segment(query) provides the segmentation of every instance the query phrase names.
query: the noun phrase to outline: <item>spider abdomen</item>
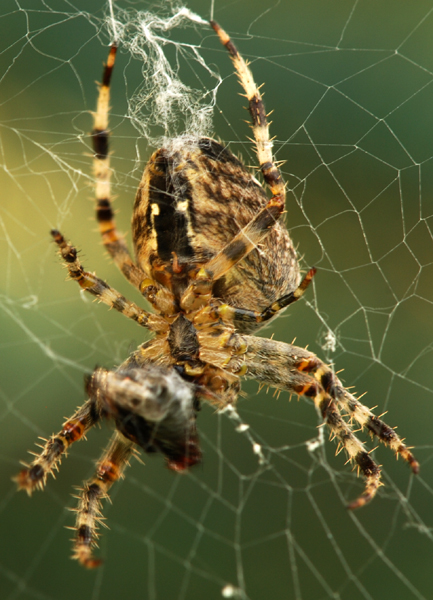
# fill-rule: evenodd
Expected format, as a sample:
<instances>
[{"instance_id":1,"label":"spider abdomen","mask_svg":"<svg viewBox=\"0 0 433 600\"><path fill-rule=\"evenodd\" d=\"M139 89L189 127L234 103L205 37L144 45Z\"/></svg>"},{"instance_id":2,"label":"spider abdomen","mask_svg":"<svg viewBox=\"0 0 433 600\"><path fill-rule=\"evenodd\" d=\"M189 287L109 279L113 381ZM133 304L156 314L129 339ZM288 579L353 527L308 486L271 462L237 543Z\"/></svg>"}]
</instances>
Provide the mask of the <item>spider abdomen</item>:
<instances>
[{"instance_id":1,"label":"spider abdomen","mask_svg":"<svg viewBox=\"0 0 433 600\"><path fill-rule=\"evenodd\" d=\"M157 150L147 164L135 200L132 223L135 251L139 265L152 279L167 287L179 298L189 282L189 274L212 258L246 226L269 201L261 184L229 150L211 138L192 139L178 138L168 147ZM294 290L299 283L299 272L295 250L286 228L282 222L278 222L259 246L214 284L213 295L230 304L252 310L261 310L280 297Z\"/></svg>"}]
</instances>

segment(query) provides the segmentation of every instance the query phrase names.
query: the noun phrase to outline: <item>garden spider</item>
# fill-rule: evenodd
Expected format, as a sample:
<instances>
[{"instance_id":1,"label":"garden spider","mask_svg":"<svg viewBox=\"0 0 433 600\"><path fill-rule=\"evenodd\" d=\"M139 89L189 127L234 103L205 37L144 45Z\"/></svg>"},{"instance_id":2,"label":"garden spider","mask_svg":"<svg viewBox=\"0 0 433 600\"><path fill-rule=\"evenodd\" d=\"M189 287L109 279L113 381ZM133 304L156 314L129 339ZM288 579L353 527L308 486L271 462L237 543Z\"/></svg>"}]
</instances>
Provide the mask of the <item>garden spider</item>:
<instances>
[{"instance_id":1,"label":"garden spider","mask_svg":"<svg viewBox=\"0 0 433 600\"><path fill-rule=\"evenodd\" d=\"M155 314L145 311L81 266L76 249L55 229L51 233L72 278L87 292L155 334L153 338L141 345L115 372L98 367L88 379L86 389L89 399L64 424L61 431L47 440L41 453L16 476L18 487L30 493L45 486L47 475L57 468L64 452L104 417L113 419L116 428L109 445L98 462L95 475L81 488L75 526L74 557L85 567L96 567L101 561L93 556L102 500L139 446L146 452L162 451L170 469L181 472L200 461L201 455L196 429L196 414L202 399L222 408L234 403L240 390L241 375L313 399L331 433L365 477L365 490L348 508L360 508L372 499L380 485L380 470L341 414L365 427L409 463L414 473L419 471L418 462L396 433L346 390L328 366L306 349L249 335L302 296L316 271L312 268L301 282L294 246L282 220L285 203L285 184L273 159L267 119L262 98L249 69L225 31L214 21L210 23L231 57L248 101L260 170L272 196L269 200L262 186L224 146L209 138L180 137L154 152L145 169L134 204L132 224L136 263L132 260L125 242L116 229L110 198L110 175L108 138L109 87L117 47L112 45L103 74L92 132L96 186L96 216L105 247L123 274L155 309Z\"/></svg>"}]
</instances>

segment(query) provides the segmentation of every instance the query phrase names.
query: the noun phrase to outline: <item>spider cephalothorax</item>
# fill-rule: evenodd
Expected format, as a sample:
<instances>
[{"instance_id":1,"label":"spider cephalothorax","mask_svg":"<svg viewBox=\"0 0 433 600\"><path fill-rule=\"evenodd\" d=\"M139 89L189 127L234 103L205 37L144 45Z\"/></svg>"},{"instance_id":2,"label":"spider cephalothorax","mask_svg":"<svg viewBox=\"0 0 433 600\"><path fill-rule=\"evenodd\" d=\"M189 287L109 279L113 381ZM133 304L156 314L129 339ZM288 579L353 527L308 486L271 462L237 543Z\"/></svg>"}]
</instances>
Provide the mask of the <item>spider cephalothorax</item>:
<instances>
[{"instance_id":1,"label":"spider cephalothorax","mask_svg":"<svg viewBox=\"0 0 433 600\"><path fill-rule=\"evenodd\" d=\"M248 100L259 166L272 197L229 150L213 139L188 137L172 140L153 154L146 167L135 200L132 223L136 263L132 259L126 244L116 230L110 197L110 174L108 144L108 116L109 86L117 48L112 46L104 72L92 131L96 188L96 214L105 247L127 279L139 290L156 312L150 313L131 302L80 265L75 248L56 229L51 232L72 278L86 291L155 334L153 339L141 345L116 371L97 368L87 382L88 401L64 424L62 430L47 441L40 455L15 477L19 487L29 492L44 487L48 474L57 468L64 451L104 417L114 421L116 431L98 464L94 477L83 485L77 511L74 557L87 567L96 567L101 561L93 557L102 498L121 475L129 458L138 447L147 452L162 452L170 469L180 472L197 463L201 457L196 427L196 414L202 399L222 408L234 402L240 390L241 375L313 399L330 431L367 479L363 494L348 506L355 509L371 501L380 485L380 470L353 432L342 413L401 455L416 474L420 466L396 433L346 390L330 368L309 351L292 345L252 336L252 332L302 296L316 271L311 268L301 282L295 249L282 219L285 203L285 185L274 161L264 104L250 71L227 34L214 22L210 23L230 54Z\"/></svg>"}]
</instances>

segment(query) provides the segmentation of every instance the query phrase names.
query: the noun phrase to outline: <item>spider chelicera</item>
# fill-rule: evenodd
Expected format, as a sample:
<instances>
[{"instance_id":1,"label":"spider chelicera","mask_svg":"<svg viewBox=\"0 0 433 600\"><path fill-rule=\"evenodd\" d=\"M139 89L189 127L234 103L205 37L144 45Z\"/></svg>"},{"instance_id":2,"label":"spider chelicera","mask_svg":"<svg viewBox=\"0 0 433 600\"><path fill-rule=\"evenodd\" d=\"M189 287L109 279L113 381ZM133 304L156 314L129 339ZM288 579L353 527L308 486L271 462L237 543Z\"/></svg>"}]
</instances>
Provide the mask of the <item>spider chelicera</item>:
<instances>
[{"instance_id":1,"label":"spider chelicera","mask_svg":"<svg viewBox=\"0 0 433 600\"><path fill-rule=\"evenodd\" d=\"M213 139L184 136L170 141L152 155L143 173L133 209L132 226L136 262L131 258L127 245L117 231L111 206L108 121L110 81L117 48L112 45L100 87L93 132L96 215L104 246L123 274L155 309L154 315L139 307L81 266L76 249L55 229L51 233L72 279L96 298L130 318L154 334L114 371L97 368L86 382L87 400L64 424L61 431L46 441L41 453L15 477L19 488L30 494L36 489L43 489L49 473L57 466L66 450L104 417L115 421L115 431L96 468L95 474L81 489L75 525L74 557L85 567L96 567L101 561L93 556L101 513L101 501L122 473L132 454L140 448L147 452L162 452L170 469L181 472L200 461L201 455L196 428L196 414L202 399L221 409L237 401L241 375L295 394L311 397L333 435L365 477L365 490L348 508L354 509L363 506L374 497L380 484L380 470L350 427L352 419L406 460L415 474L420 469L417 460L394 431L347 391L331 369L307 349L250 335L302 296L316 271L312 268L301 281L296 253L282 218L285 205L285 184L273 158L267 118L262 98L249 69L225 31L215 21L210 23L231 57L248 101L260 171L272 195L270 200L261 184L229 150Z\"/></svg>"}]
</instances>

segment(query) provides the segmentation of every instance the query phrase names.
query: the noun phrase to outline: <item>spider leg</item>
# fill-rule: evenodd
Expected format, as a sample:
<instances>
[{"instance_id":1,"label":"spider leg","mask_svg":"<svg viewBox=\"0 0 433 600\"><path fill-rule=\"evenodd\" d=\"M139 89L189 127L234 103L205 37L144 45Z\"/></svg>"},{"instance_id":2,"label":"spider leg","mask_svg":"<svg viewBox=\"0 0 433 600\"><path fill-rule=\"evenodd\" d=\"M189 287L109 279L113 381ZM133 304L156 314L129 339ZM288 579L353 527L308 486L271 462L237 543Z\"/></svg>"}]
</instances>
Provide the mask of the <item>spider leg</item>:
<instances>
[{"instance_id":1,"label":"spider leg","mask_svg":"<svg viewBox=\"0 0 433 600\"><path fill-rule=\"evenodd\" d=\"M88 568L96 568L102 561L93 557L93 549L96 545L98 524L102 523L101 506L101 500L108 497L108 492L114 482L121 477L130 457L133 452L134 444L117 431L113 435L111 441L98 462L95 475L89 480L85 482L80 494L78 508L74 509L77 513L75 528L76 532L74 546L73 558L78 560L80 564Z\"/></svg>"},{"instance_id":2,"label":"spider leg","mask_svg":"<svg viewBox=\"0 0 433 600\"><path fill-rule=\"evenodd\" d=\"M32 463L19 473L14 479L17 483L19 489L25 490L30 496L35 489L42 489L45 485L48 474L53 474L53 468L57 469L63 455L67 450L71 444L83 438L89 429L95 425L101 418L100 410L96 401L91 399L78 409L75 414L64 423L61 431L47 440L40 454L36 456Z\"/></svg>"},{"instance_id":3,"label":"spider leg","mask_svg":"<svg viewBox=\"0 0 433 600\"><path fill-rule=\"evenodd\" d=\"M362 428L366 427L372 435L377 437L380 441L391 448L397 455L401 455L404 460L408 463L415 474L419 473L419 464L413 455L393 429L380 419L373 414L370 409L364 405L345 389L340 380L335 375L330 368L321 361L315 355L311 354L310 357L306 358L299 364L297 368L304 372L313 374L316 380L320 382L325 391L331 395L347 413L350 417L355 419Z\"/></svg>"},{"instance_id":4,"label":"spider leg","mask_svg":"<svg viewBox=\"0 0 433 600\"><path fill-rule=\"evenodd\" d=\"M246 376L300 395L311 397L320 411L333 436L338 438L341 445L347 451L349 458L357 464L366 479L365 489L362 495L347 506L351 509L361 507L370 501L375 495L380 484L380 470L362 444L352 432L350 427L342 417L338 407L345 410L359 422L361 426L365 426L385 444L406 460L415 474L419 472L419 465L410 451L392 428L376 417L351 394L345 389L340 381L329 368L312 353L302 348L279 342L251 336L238 336L237 343L246 346L246 352L242 357L246 371ZM239 370L239 359L232 359L234 369Z\"/></svg>"},{"instance_id":5,"label":"spider leg","mask_svg":"<svg viewBox=\"0 0 433 600\"><path fill-rule=\"evenodd\" d=\"M94 274L84 270L77 256L77 249L66 241L60 232L52 229L51 234L59 248L59 252L65 261L70 277L78 283L82 289L94 296L104 303L132 319L142 326L152 331L167 331L167 324L165 320L144 310L134 303L129 301L122 295Z\"/></svg>"},{"instance_id":6,"label":"spider leg","mask_svg":"<svg viewBox=\"0 0 433 600\"><path fill-rule=\"evenodd\" d=\"M215 21L211 21L210 24L217 34L221 42L227 49L232 59L241 84L245 91L249 104L249 109L252 121L252 127L256 144L256 149L260 167L265 180L274 196L278 195L285 199L285 185L280 172L273 160L272 147L272 142L269 137L269 126L263 101L259 90L254 81L253 76L245 61L239 53L236 47L226 32Z\"/></svg>"},{"instance_id":7,"label":"spider leg","mask_svg":"<svg viewBox=\"0 0 433 600\"><path fill-rule=\"evenodd\" d=\"M312 268L308 272L297 288L292 292L284 296L269 306L261 312L244 309L225 304L219 305L212 307L213 312L223 320L234 324L235 326L240 323L259 323L268 321L275 316L282 310L302 297L309 285L316 272L316 268Z\"/></svg>"},{"instance_id":8,"label":"spider leg","mask_svg":"<svg viewBox=\"0 0 433 600\"><path fill-rule=\"evenodd\" d=\"M284 200L278 195L269 200L267 204L227 245L202 267L198 271L195 278L188 287L181 298L181 307L187 310L195 306L196 297L202 296L201 303L206 303L208 295L210 294L213 283L221 277L235 265L251 252L270 231L284 210Z\"/></svg>"},{"instance_id":9,"label":"spider leg","mask_svg":"<svg viewBox=\"0 0 433 600\"><path fill-rule=\"evenodd\" d=\"M285 185L279 170L273 162L272 143L269 137L269 128L263 102L250 70L226 32L214 21L210 21L211 25L230 54L248 99L259 164L265 180L273 195L267 204L248 225L241 230L223 249L197 272L195 280L188 287L181 300L181 306L186 310L192 310L205 303L214 282L223 276L235 265L249 254L260 243L283 213L285 204Z\"/></svg>"},{"instance_id":10,"label":"spider leg","mask_svg":"<svg viewBox=\"0 0 433 600\"><path fill-rule=\"evenodd\" d=\"M108 125L111 75L114 67L117 48L114 44L110 50L107 61L103 71L102 82L99 86L99 92L96 111L93 115L94 121L93 129L91 134L94 153L93 158L95 183L96 217L104 246L122 273L135 287L139 288L141 283L146 276L140 268L134 264L123 236L117 231L111 201L111 175L109 149L109 132Z\"/></svg>"}]
</instances>

